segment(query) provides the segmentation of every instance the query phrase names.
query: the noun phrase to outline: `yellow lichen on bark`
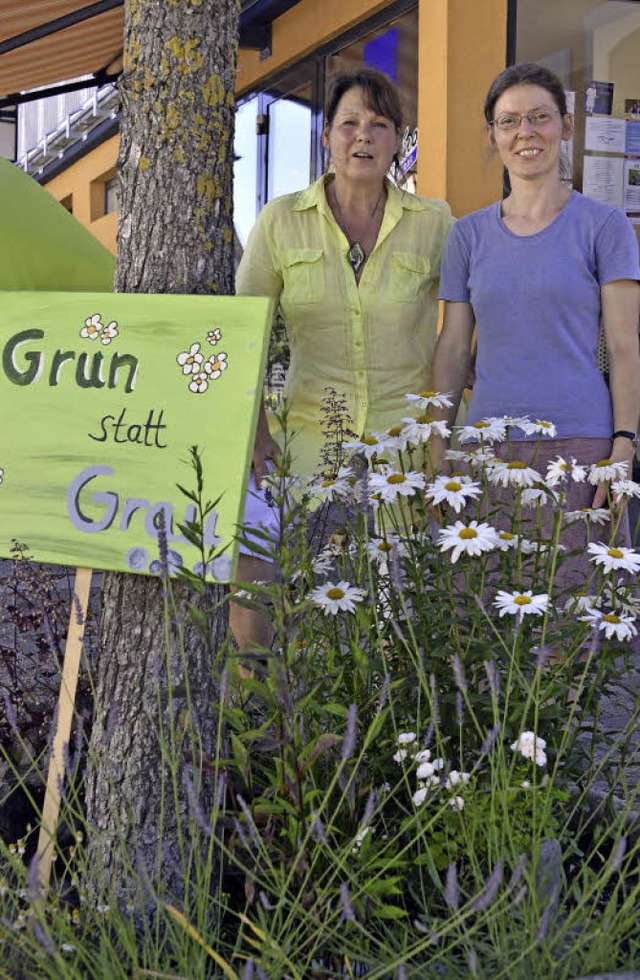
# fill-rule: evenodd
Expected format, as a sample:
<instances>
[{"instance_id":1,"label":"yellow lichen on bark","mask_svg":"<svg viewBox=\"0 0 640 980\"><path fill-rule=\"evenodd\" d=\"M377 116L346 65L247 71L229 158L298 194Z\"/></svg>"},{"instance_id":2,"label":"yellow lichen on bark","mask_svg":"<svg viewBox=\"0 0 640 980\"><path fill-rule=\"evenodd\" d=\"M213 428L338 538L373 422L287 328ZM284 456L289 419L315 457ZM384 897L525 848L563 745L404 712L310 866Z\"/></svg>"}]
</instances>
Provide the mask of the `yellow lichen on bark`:
<instances>
[{"instance_id":1,"label":"yellow lichen on bark","mask_svg":"<svg viewBox=\"0 0 640 980\"><path fill-rule=\"evenodd\" d=\"M139 159L138 168L141 171L146 171L150 166L150 159L142 154Z\"/></svg>"},{"instance_id":2,"label":"yellow lichen on bark","mask_svg":"<svg viewBox=\"0 0 640 980\"><path fill-rule=\"evenodd\" d=\"M203 174L198 178L197 185L197 190L200 197L205 197L207 209L208 211L211 207L212 202L220 197L220 186L216 176L209 174Z\"/></svg>"},{"instance_id":3,"label":"yellow lichen on bark","mask_svg":"<svg viewBox=\"0 0 640 980\"><path fill-rule=\"evenodd\" d=\"M129 72L134 70L141 51L141 45L136 39L132 39L128 45L124 47L123 56L123 67L125 71Z\"/></svg>"},{"instance_id":4,"label":"yellow lichen on bark","mask_svg":"<svg viewBox=\"0 0 640 980\"><path fill-rule=\"evenodd\" d=\"M205 103L211 106L217 105L221 103L225 96L225 90L220 75L214 74L209 77L203 86L202 95Z\"/></svg>"},{"instance_id":5,"label":"yellow lichen on bark","mask_svg":"<svg viewBox=\"0 0 640 980\"><path fill-rule=\"evenodd\" d=\"M230 226L226 225L223 230L222 236L224 242L228 244L232 241L232 232Z\"/></svg>"},{"instance_id":6,"label":"yellow lichen on bark","mask_svg":"<svg viewBox=\"0 0 640 980\"><path fill-rule=\"evenodd\" d=\"M165 44L165 48L167 48L175 61L179 62L179 65L174 65L174 69L185 75L199 71L203 62L203 56L199 49L200 41L195 38L186 40L174 35Z\"/></svg>"},{"instance_id":7,"label":"yellow lichen on bark","mask_svg":"<svg viewBox=\"0 0 640 980\"><path fill-rule=\"evenodd\" d=\"M186 159L185 155L182 149L178 147L179 148L174 149L171 155L171 161L177 163L185 163Z\"/></svg>"}]
</instances>

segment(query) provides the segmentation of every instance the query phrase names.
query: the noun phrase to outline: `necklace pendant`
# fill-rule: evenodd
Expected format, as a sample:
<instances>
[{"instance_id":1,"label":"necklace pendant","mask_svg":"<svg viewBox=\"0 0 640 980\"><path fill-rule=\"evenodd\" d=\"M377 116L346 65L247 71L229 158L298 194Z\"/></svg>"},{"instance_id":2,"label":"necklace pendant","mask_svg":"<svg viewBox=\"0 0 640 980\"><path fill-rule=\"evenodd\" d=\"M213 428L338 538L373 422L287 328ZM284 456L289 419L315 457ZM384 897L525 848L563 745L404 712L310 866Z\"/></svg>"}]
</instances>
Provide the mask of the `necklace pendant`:
<instances>
[{"instance_id":1,"label":"necklace pendant","mask_svg":"<svg viewBox=\"0 0 640 980\"><path fill-rule=\"evenodd\" d=\"M366 254L360 242L356 241L349 249L348 255L349 261L355 273L357 273L364 262L366 258Z\"/></svg>"}]
</instances>

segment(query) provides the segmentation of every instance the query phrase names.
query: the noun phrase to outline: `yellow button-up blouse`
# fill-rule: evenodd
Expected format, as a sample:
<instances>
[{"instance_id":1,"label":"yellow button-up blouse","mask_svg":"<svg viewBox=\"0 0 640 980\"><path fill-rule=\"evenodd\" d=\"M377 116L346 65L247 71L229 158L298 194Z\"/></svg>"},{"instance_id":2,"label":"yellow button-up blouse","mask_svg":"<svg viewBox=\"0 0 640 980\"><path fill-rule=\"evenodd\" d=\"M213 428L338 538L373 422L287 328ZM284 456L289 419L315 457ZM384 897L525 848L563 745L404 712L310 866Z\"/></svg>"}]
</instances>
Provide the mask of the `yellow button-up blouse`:
<instances>
[{"instance_id":1,"label":"yellow button-up blouse","mask_svg":"<svg viewBox=\"0 0 640 980\"><path fill-rule=\"evenodd\" d=\"M236 294L272 297L279 302L291 347L291 361L284 392L290 406L289 427L296 434L291 445L295 472L309 474L317 470L323 442L321 408L327 385L344 394L353 429L359 435L387 428L408 413L404 393L421 391L429 386L431 359L436 340L439 271L444 244L453 220L448 205L441 201L428 201L401 191L387 181L387 200L377 243L367 260L358 284L348 258L349 243L334 218L323 190L331 176L327 174L304 191L274 199L264 207L249 238L236 278Z\"/></svg>"}]
</instances>

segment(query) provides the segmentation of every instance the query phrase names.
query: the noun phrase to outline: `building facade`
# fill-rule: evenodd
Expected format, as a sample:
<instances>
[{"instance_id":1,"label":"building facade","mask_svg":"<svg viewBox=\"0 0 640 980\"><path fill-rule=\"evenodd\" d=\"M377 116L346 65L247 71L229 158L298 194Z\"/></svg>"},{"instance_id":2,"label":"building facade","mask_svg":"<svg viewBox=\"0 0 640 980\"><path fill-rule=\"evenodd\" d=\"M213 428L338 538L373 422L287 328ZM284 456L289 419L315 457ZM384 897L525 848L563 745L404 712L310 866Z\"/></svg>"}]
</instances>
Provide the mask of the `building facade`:
<instances>
[{"instance_id":1,"label":"building facade","mask_svg":"<svg viewBox=\"0 0 640 980\"><path fill-rule=\"evenodd\" d=\"M322 107L330 76L346 67L367 64L384 70L400 88L405 116L401 164L394 178L407 189L430 198L447 198L457 216L496 200L502 192L502 170L488 150L482 112L483 98L493 77L508 63L528 60L547 65L559 74L575 110L576 132L567 163L574 186L592 196L617 203L640 229L640 90L640 1L632 0L332 0L254 0L244 0L237 87L235 225L242 245L261 207L270 198L305 186L322 172L326 163L321 145ZM114 252L117 223L117 184L114 173L118 147L116 111L99 106L101 96L94 98L93 120L85 118L80 138L73 143L73 118L64 134L49 139L43 155L32 150L19 161Z\"/></svg>"}]
</instances>

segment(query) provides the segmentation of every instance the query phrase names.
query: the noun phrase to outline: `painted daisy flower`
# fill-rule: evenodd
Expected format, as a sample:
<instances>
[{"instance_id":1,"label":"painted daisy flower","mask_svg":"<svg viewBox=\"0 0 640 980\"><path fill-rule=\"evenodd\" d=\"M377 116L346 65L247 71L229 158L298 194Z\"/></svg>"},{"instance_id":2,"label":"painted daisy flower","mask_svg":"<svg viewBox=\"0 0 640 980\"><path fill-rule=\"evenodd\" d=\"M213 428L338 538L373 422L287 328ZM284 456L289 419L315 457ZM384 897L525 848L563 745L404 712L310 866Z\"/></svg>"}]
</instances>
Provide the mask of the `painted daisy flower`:
<instances>
[{"instance_id":1,"label":"painted daisy flower","mask_svg":"<svg viewBox=\"0 0 640 980\"><path fill-rule=\"evenodd\" d=\"M548 594L533 595L532 590L508 592L499 589L494 600L494 605L498 608L500 618L508 613L517 616L520 621L527 614L540 615L547 610L549 599Z\"/></svg>"},{"instance_id":2,"label":"painted daisy flower","mask_svg":"<svg viewBox=\"0 0 640 980\"><path fill-rule=\"evenodd\" d=\"M470 425L461 426L457 430L459 442L462 443L470 441L479 442L503 442L506 436L506 428L503 419L484 419Z\"/></svg>"},{"instance_id":3,"label":"painted daisy flower","mask_svg":"<svg viewBox=\"0 0 640 980\"><path fill-rule=\"evenodd\" d=\"M455 474L451 476L440 475L433 483L427 485L425 496L435 504L444 502L450 506L459 514L468 499L477 498L482 492L479 484L464 475Z\"/></svg>"},{"instance_id":4,"label":"painted daisy flower","mask_svg":"<svg viewBox=\"0 0 640 980\"><path fill-rule=\"evenodd\" d=\"M632 480L626 480L612 481L611 490L617 503L622 500L628 500L632 498L640 498L640 484Z\"/></svg>"},{"instance_id":5,"label":"painted daisy flower","mask_svg":"<svg viewBox=\"0 0 640 980\"><path fill-rule=\"evenodd\" d=\"M610 459L604 459L592 465L589 470L588 479L589 483L595 485L609 481L625 480L628 476L627 467L627 463L623 461L619 462L614 462Z\"/></svg>"},{"instance_id":6,"label":"painted daisy flower","mask_svg":"<svg viewBox=\"0 0 640 980\"><path fill-rule=\"evenodd\" d=\"M488 476L490 482L504 487L513 486L517 486L525 488L534 486L535 484L544 482L540 474L525 463L519 460L511 460L511 461L491 466Z\"/></svg>"},{"instance_id":7,"label":"painted daisy flower","mask_svg":"<svg viewBox=\"0 0 640 980\"><path fill-rule=\"evenodd\" d=\"M551 438L555 438L557 431L555 424L551 422L542 420L537 420L533 421L529 420L521 420L522 424L520 426L527 435L541 434Z\"/></svg>"},{"instance_id":8,"label":"painted daisy flower","mask_svg":"<svg viewBox=\"0 0 640 980\"><path fill-rule=\"evenodd\" d=\"M417 491L423 489L426 483L424 474L411 471L404 473L387 466L384 471L379 473L373 473L369 475L369 486L372 497L387 503L391 503L395 501L401 496L409 497L415 495Z\"/></svg>"},{"instance_id":9,"label":"painted daisy flower","mask_svg":"<svg viewBox=\"0 0 640 980\"><path fill-rule=\"evenodd\" d=\"M201 370L201 366L203 361L203 356L200 352L200 343L194 343L188 351L180 353L177 357L177 362L182 369L184 375L195 374L199 374Z\"/></svg>"},{"instance_id":10,"label":"painted daisy flower","mask_svg":"<svg viewBox=\"0 0 640 980\"><path fill-rule=\"evenodd\" d=\"M322 609L325 615L335 615L339 612L355 612L355 605L363 600L366 594L364 590L351 586L347 581L341 581L337 583L327 582L311 591L309 598Z\"/></svg>"},{"instance_id":11,"label":"painted daisy flower","mask_svg":"<svg viewBox=\"0 0 640 980\"><path fill-rule=\"evenodd\" d=\"M431 407L443 408L453 406L449 394L430 391L423 391L417 394L405 394L404 398L421 411L426 411Z\"/></svg>"},{"instance_id":12,"label":"painted daisy flower","mask_svg":"<svg viewBox=\"0 0 640 980\"><path fill-rule=\"evenodd\" d=\"M216 355L213 355L204 365L204 370L209 376L211 380L215 380L220 377L221 373L228 368L227 355L226 353L221 352Z\"/></svg>"},{"instance_id":13,"label":"painted daisy flower","mask_svg":"<svg viewBox=\"0 0 640 980\"><path fill-rule=\"evenodd\" d=\"M454 525L441 529L437 540L441 551L452 549L451 559L452 563L456 563L461 554L465 553L474 556L493 550L497 547L497 531L490 525L472 520L467 526L461 521L456 521Z\"/></svg>"},{"instance_id":14,"label":"painted daisy flower","mask_svg":"<svg viewBox=\"0 0 640 980\"><path fill-rule=\"evenodd\" d=\"M559 455L556 459L550 461L547 468L546 481L550 486L554 487L560 483L570 482L584 482L587 475L587 467L578 464L576 459L572 457L566 459Z\"/></svg>"},{"instance_id":15,"label":"painted daisy flower","mask_svg":"<svg viewBox=\"0 0 640 980\"><path fill-rule=\"evenodd\" d=\"M450 436L450 430L444 421L433 420L428 414L424 414L416 418L403 418L402 420L405 425L403 432L407 445L419 445L427 442L434 433L443 438Z\"/></svg>"},{"instance_id":16,"label":"painted daisy flower","mask_svg":"<svg viewBox=\"0 0 640 980\"><path fill-rule=\"evenodd\" d=\"M0 484L2 484L4 477L4 469L0 468Z\"/></svg>"},{"instance_id":17,"label":"painted daisy flower","mask_svg":"<svg viewBox=\"0 0 640 980\"><path fill-rule=\"evenodd\" d=\"M101 321L101 314L95 314L85 320L85 326L80 331L80 336L85 339L94 340L98 339L104 327Z\"/></svg>"},{"instance_id":18,"label":"painted daisy flower","mask_svg":"<svg viewBox=\"0 0 640 980\"><path fill-rule=\"evenodd\" d=\"M189 389L193 392L199 394L204 393L208 388L208 376L204 373L199 373L194 375L189 385Z\"/></svg>"},{"instance_id":19,"label":"painted daisy flower","mask_svg":"<svg viewBox=\"0 0 640 980\"><path fill-rule=\"evenodd\" d=\"M623 641L631 639L638 633L633 618L618 614L612 611L605 613L596 609L589 609L585 616L581 617L583 621L588 622L597 627L599 631L604 631L606 639L614 639L619 641Z\"/></svg>"},{"instance_id":20,"label":"painted daisy flower","mask_svg":"<svg viewBox=\"0 0 640 980\"><path fill-rule=\"evenodd\" d=\"M605 573L621 569L634 573L640 571L640 555L632 549L621 546L612 546L605 544L592 542L587 545L591 560L597 565L602 566Z\"/></svg>"},{"instance_id":21,"label":"painted daisy flower","mask_svg":"<svg viewBox=\"0 0 640 980\"><path fill-rule=\"evenodd\" d=\"M579 510L565 513L564 519L567 524L573 523L580 520L586 523L601 525L611 521L611 515L609 510L605 508L584 508Z\"/></svg>"},{"instance_id":22,"label":"painted daisy flower","mask_svg":"<svg viewBox=\"0 0 640 980\"><path fill-rule=\"evenodd\" d=\"M534 732L530 731L523 731L515 742L512 743L510 747L512 751L517 752L525 758L530 759L540 766L546 765L547 757L545 752L546 742L543 738L536 736Z\"/></svg>"},{"instance_id":23,"label":"painted daisy flower","mask_svg":"<svg viewBox=\"0 0 640 980\"><path fill-rule=\"evenodd\" d=\"M208 331L206 336L207 341L210 345L215 346L220 340L222 335L220 328L215 328Z\"/></svg>"},{"instance_id":24,"label":"painted daisy flower","mask_svg":"<svg viewBox=\"0 0 640 980\"><path fill-rule=\"evenodd\" d=\"M373 433L362 437L360 440L349 441L343 442L343 448L350 452L364 455L366 459L370 459L375 455L382 452L384 448L382 435Z\"/></svg>"},{"instance_id":25,"label":"painted daisy flower","mask_svg":"<svg viewBox=\"0 0 640 980\"><path fill-rule=\"evenodd\" d=\"M112 320L102 331L100 335L100 341L102 345L108 345L119 334L117 322Z\"/></svg>"}]
</instances>

